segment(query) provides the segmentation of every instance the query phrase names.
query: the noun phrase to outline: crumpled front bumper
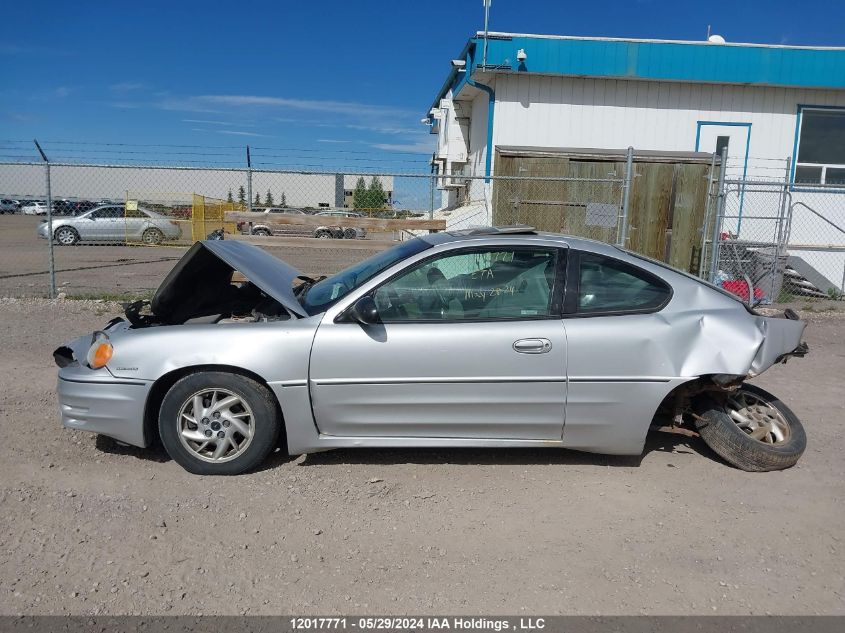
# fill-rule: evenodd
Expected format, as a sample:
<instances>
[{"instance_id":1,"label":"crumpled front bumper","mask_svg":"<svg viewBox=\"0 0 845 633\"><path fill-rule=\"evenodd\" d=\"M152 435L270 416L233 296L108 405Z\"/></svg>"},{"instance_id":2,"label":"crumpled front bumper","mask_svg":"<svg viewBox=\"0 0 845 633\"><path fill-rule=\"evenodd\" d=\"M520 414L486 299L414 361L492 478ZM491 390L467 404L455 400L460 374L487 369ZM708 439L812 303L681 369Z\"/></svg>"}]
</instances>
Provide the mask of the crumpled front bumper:
<instances>
[{"instance_id":1,"label":"crumpled front bumper","mask_svg":"<svg viewBox=\"0 0 845 633\"><path fill-rule=\"evenodd\" d=\"M59 369L57 390L62 426L69 428L101 434L132 445L144 447L149 443L144 433L144 408L153 381L118 379L105 369L93 370L81 364L76 359ZM78 340L70 344L72 348L76 347ZM74 356L78 357L78 350L74 349Z\"/></svg>"}]
</instances>

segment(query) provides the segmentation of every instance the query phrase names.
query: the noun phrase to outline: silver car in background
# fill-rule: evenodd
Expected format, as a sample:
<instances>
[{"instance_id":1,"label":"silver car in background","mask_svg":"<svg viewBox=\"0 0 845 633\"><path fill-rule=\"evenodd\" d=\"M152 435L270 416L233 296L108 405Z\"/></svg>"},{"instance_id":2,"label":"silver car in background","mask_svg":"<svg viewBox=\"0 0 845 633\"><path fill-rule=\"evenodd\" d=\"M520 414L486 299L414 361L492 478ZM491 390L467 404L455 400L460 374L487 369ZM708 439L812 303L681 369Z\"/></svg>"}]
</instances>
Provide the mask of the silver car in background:
<instances>
[{"instance_id":1,"label":"silver car in background","mask_svg":"<svg viewBox=\"0 0 845 633\"><path fill-rule=\"evenodd\" d=\"M534 231L529 226L434 234L401 243L326 279L314 280L259 248L240 241L198 241L176 265L149 302L137 302L95 334L77 338L54 352L59 369L58 394L63 424L144 448L160 438L170 456L191 473L236 474L255 467L281 442L292 455L345 447L555 447L614 454L640 454L654 419L675 430L698 435L727 462L746 470L775 470L793 465L807 443L800 420L774 396L745 382L777 363L808 352L801 340L805 324L789 311L778 318L759 315L731 294L665 265L603 243Z\"/></svg>"},{"instance_id":2,"label":"silver car in background","mask_svg":"<svg viewBox=\"0 0 845 633\"><path fill-rule=\"evenodd\" d=\"M38 236L46 239L52 233L53 240L62 245L74 245L80 242L138 242L150 245L160 244L166 240L180 239L182 233L178 222L160 214L144 209L126 210L124 205L102 205L75 217L53 218L51 229L45 220L37 229Z\"/></svg>"}]
</instances>

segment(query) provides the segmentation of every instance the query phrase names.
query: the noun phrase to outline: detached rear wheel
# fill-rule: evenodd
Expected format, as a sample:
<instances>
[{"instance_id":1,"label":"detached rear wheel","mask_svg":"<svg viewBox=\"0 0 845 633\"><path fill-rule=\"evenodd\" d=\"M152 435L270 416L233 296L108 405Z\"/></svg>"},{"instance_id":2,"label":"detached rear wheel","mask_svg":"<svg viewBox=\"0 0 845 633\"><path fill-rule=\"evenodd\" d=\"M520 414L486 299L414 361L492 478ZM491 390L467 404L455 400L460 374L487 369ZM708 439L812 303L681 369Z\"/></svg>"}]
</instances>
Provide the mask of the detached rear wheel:
<instances>
[{"instance_id":1,"label":"detached rear wheel","mask_svg":"<svg viewBox=\"0 0 845 633\"><path fill-rule=\"evenodd\" d=\"M753 385L744 384L721 400L705 398L698 402L696 425L698 432L709 447L727 462L742 470L756 472L785 469L794 465L806 449L806 436L802 424L795 414L775 396Z\"/></svg>"},{"instance_id":2,"label":"detached rear wheel","mask_svg":"<svg viewBox=\"0 0 845 633\"><path fill-rule=\"evenodd\" d=\"M273 396L265 386L245 376L223 372L198 372L178 380L164 397L159 416L159 432L164 446L170 456L185 469L195 474L210 475L232 475L242 473L258 466L276 446L281 426L280 416Z\"/></svg>"}]
</instances>

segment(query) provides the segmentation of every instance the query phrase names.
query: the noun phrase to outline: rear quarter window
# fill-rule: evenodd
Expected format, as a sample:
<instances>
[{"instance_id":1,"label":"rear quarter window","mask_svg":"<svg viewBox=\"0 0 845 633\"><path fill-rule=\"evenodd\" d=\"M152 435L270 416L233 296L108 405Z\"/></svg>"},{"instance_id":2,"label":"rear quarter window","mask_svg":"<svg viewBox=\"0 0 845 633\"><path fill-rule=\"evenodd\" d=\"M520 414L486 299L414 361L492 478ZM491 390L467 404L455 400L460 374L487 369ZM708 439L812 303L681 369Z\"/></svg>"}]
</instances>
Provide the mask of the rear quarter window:
<instances>
[{"instance_id":1,"label":"rear quarter window","mask_svg":"<svg viewBox=\"0 0 845 633\"><path fill-rule=\"evenodd\" d=\"M577 269L577 287L575 309L576 314L588 315L653 312L659 310L667 304L672 294L672 289L668 284L653 274L626 262L597 254L581 252Z\"/></svg>"}]
</instances>

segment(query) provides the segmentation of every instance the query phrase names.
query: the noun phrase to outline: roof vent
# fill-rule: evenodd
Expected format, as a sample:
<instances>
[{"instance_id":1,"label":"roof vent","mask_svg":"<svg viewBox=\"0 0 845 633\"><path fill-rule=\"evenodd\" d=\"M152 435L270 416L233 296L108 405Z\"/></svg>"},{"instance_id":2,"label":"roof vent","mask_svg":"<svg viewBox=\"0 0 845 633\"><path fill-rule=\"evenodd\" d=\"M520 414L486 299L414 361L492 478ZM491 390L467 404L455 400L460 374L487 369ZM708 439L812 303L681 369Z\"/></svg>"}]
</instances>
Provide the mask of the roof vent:
<instances>
[{"instance_id":1,"label":"roof vent","mask_svg":"<svg viewBox=\"0 0 845 633\"><path fill-rule=\"evenodd\" d=\"M723 36L716 34L714 34L709 36L707 41L714 44L724 44L727 42L726 41Z\"/></svg>"}]
</instances>

